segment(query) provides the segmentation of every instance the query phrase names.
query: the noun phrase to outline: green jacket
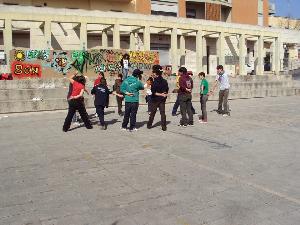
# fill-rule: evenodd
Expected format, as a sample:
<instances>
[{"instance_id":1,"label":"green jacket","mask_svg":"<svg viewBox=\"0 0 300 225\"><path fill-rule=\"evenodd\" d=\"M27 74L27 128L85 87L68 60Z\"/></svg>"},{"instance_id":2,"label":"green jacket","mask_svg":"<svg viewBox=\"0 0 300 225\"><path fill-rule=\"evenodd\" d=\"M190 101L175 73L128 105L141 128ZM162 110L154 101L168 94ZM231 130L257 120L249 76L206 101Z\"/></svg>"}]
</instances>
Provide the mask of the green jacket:
<instances>
[{"instance_id":1,"label":"green jacket","mask_svg":"<svg viewBox=\"0 0 300 225\"><path fill-rule=\"evenodd\" d=\"M139 91L144 89L144 86L141 81L139 81L136 77L130 76L128 78L124 80L121 86L121 92L125 94L127 92L135 94L132 96L125 95L125 102L139 102Z\"/></svg>"}]
</instances>

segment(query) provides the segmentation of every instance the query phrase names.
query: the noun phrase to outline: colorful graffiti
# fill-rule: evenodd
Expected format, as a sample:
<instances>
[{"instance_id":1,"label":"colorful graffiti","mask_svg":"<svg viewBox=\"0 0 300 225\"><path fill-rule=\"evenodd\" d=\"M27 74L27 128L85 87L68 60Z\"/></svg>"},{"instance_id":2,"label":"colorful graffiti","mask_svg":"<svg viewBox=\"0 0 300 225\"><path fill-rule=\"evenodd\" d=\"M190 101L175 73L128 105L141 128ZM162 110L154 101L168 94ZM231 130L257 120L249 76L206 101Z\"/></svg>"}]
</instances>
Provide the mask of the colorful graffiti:
<instances>
[{"instance_id":1,"label":"colorful graffiti","mask_svg":"<svg viewBox=\"0 0 300 225\"><path fill-rule=\"evenodd\" d=\"M21 62L15 61L16 62L12 63L11 72L12 70L12 75L18 78L36 78L34 77L40 78L42 73L41 65L37 64L29 64Z\"/></svg>"},{"instance_id":2,"label":"colorful graffiti","mask_svg":"<svg viewBox=\"0 0 300 225\"><path fill-rule=\"evenodd\" d=\"M159 52L144 51L146 52L138 51L132 51L128 52L121 50L102 49L100 50L92 50L88 51L78 50L67 51L39 50L13 50L11 53L11 62L12 74L18 78L38 76L39 77L59 77L75 70L86 75L95 75L101 72L103 72L109 75L114 75L118 73L121 73L122 69L120 62L124 54L127 53L130 55L130 66L132 70L138 68L145 71L150 71L154 64L159 64Z\"/></svg>"}]
</instances>

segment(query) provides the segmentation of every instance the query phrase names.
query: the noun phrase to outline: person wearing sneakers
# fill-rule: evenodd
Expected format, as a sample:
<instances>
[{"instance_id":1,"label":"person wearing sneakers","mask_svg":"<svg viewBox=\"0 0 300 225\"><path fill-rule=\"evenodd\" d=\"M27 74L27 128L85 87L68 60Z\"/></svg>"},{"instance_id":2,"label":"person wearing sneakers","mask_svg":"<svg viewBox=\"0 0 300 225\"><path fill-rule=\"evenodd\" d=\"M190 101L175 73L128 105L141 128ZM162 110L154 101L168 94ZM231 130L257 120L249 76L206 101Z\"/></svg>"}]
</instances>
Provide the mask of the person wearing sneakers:
<instances>
[{"instance_id":1,"label":"person wearing sneakers","mask_svg":"<svg viewBox=\"0 0 300 225\"><path fill-rule=\"evenodd\" d=\"M224 116L230 116L230 114L228 105L229 87L230 89L229 79L229 75L225 72L223 67L222 65L218 65L216 69L217 69L217 74L214 85L211 91L210 90L210 95L214 95L213 94L219 82L219 98L217 114L221 114ZM222 110L222 106L223 104L223 108Z\"/></svg>"},{"instance_id":2,"label":"person wearing sneakers","mask_svg":"<svg viewBox=\"0 0 300 225\"><path fill-rule=\"evenodd\" d=\"M122 107L122 103L124 99L124 97L121 92L120 89L121 85L123 80L122 79L123 75L122 74L118 74L118 76L116 80L115 79L115 84L113 85L113 89L116 96L116 99L118 107L118 112L119 116L123 116Z\"/></svg>"},{"instance_id":3,"label":"person wearing sneakers","mask_svg":"<svg viewBox=\"0 0 300 225\"><path fill-rule=\"evenodd\" d=\"M132 74L132 76L128 76L123 82L121 86L121 91L125 96L125 112L123 121L122 126L122 130L127 130L127 126L129 122L129 118L130 120L130 124L129 131L135 131L137 130L136 125L136 115L138 110L139 104L139 91L144 89L144 85L142 83L139 79L139 78L143 73L143 71L138 70L140 69L135 69Z\"/></svg>"},{"instance_id":4,"label":"person wearing sneakers","mask_svg":"<svg viewBox=\"0 0 300 225\"><path fill-rule=\"evenodd\" d=\"M205 74L204 72L200 72L198 75L201 81L200 88L200 102L202 114L201 118L199 118L199 122L202 123L207 123L207 118L206 103L208 99L208 95L209 85L206 79L205 78Z\"/></svg>"},{"instance_id":5,"label":"person wearing sneakers","mask_svg":"<svg viewBox=\"0 0 300 225\"><path fill-rule=\"evenodd\" d=\"M109 102L109 94L113 93L107 88L106 81L103 77L100 81L100 83L93 87L92 91L91 89L91 94L95 96L94 103L96 110L96 112L99 118L100 124L102 130L106 130L107 128L107 126L104 121L104 110L105 106L107 109Z\"/></svg>"},{"instance_id":6,"label":"person wearing sneakers","mask_svg":"<svg viewBox=\"0 0 300 225\"><path fill-rule=\"evenodd\" d=\"M147 128L150 129L152 128L152 124L158 107L161 115L161 122L162 130L165 131L167 130L166 122L165 105L169 89L168 84L166 80L162 78L163 70L161 66L159 65L154 65L152 68L152 72L154 76L154 79L153 84L151 87L152 96L151 97L151 106L150 108L151 110L148 123L147 124Z\"/></svg>"},{"instance_id":7,"label":"person wearing sneakers","mask_svg":"<svg viewBox=\"0 0 300 225\"><path fill-rule=\"evenodd\" d=\"M189 125L193 126L193 122L192 103L191 104L192 97L193 81L191 77L188 75L187 70L185 67L180 67L182 68L179 68L178 72L180 75L179 83L178 98L180 107L180 111L182 118L180 122L179 126L187 127L187 125ZM188 117L187 119L187 115L188 113Z\"/></svg>"}]
</instances>

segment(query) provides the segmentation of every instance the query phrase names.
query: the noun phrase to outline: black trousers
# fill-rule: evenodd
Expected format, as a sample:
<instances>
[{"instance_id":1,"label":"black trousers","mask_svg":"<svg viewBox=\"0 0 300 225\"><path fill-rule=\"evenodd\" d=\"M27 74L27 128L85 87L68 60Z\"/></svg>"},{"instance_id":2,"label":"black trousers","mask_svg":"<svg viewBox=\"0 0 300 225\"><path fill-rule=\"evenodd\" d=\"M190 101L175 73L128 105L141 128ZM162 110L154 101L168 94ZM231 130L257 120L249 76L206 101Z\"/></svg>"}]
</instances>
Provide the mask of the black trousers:
<instances>
[{"instance_id":1,"label":"black trousers","mask_svg":"<svg viewBox=\"0 0 300 225\"><path fill-rule=\"evenodd\" d=\"M192 105L192 101L191 103L192 98L191 94L182 94L178 96L180 106L180 110L182 118L180 123L183 125L185 125L193 123L193 118ZM188 114L188 119L187 117Z\"/></svg>"},{"instance_id":2,"label":"black trousers","mask_svg":"<svg viewBox=\"0 0 300 225\"><path fill-rule=\"evenodd\" d=\"M98 115L101 127L102 126L106 125L105 124L104 119L104 108L106 107L99 105L95 105L97 115Z\"/></svg>"},{"instance_id":3,"label":"black trousers","mask_svg":"<svg viewBox=\"0 0 300 225\"><path fill-rule=\"evenodd\" d=\"M207 120L207 116L206 103L208 99L208 96L206 95L201 94L200 101L202 114L202 118L201 119L206 122Z\"/></svg>"},{"instance_id":4,"label":"black trousers","mask_svg":"<svg viewBox=\"0 0 300 225\"><path fill-rule=\"evenodd\" d=\"M174 104L172 111L172 115L175 115L176 114L178 109L180 105L179 103L178 96L177 97L177 98ZM195 107L194 109L193 105L191 105L193 115L194 114L196 114Z\"/></svg>"},{"instance_id":5,"label":"black trousers","mask_svg":"<svg viewBox=\"0 0 300 225\"><path fill-rule=\"evenodd\" d=\"M161 123L162 129L165 129L166 127L166 121L165 104L165 100L161 100L163 101L151 101L150 109L150 113L149 120L146 127L151 128L154 118L157 111L157 109L158 107L160 112L161 118Z\"/></svg>"},{"instance_id":6,"label":"black trousers","mask_svg":"<svg viewBox=\"0 0 300 225\"><path fill-rule=\"evenodd\" d=\"M87 129L92 129L92 125L88 117L88 115L85 108L84 101L83 99L73 99L69 101L69 108L68 113L63 126L63 131L68 131L68 130L70 127L72 120L73 117L76 111L78 111L80 115L80 116L84 123Z\"/></svg>"},{"instance_id":7,"label":"black trousers","mask_svg":"<svg viewBox=\"0 0 300 225\"><path fill-rule=\"evenodd\" d=\"M122 112L122 104L123 98L122 98L118 96L116 96L116 98L118 109L118 113L121 114Z\"/></svg>"},{"instance_id":8,"label":"black trousers","mask_svg":"<svg viewBox=\"0 0 300 225\"><path fill-rule=\"evenodd\" d=\"M130 118L130 125L129 129L131 130L135 128L136 124L136 117L139 105L139 103L137 102L131 103L133 102L125 102L125 112L123 121L122 126L122 128L127 128L128 123Z\"/></svg>"}]
</instances>

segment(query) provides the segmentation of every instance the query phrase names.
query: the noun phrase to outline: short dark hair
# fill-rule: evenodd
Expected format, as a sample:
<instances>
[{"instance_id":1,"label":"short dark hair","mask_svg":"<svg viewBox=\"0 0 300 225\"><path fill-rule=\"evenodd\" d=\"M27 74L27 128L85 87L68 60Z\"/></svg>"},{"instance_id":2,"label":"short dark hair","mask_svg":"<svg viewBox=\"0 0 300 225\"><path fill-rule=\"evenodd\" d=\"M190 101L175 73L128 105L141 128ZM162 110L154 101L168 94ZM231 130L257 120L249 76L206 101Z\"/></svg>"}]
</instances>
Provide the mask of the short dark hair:
<instances>
[{"instance_id":1,"label":"short dark hair","mask_svg":"<svg viewBox=\"0 0 300 225\"><path fill-rule=\"evenodd\" d=\"M180 67L178 71L179 72L186 74L187 74L187 69L184 67Z\"/></svg>"},{"instance_id":2,"label":"short dark hair","mask_svg":"<svg viewBox=\"0 0 300 225\"><path fill-rule=\"evenodd\" d=\"M205 73L204 72L200 72L198 75L198 76L202 76L205 77Z\"/></svg>"},{"instance_id":3,"label":"short dark hair","mask_svg":"<svg viewBox=\"0 0 300 225\"><path fill-rule=\"evenodd\" d=\"M104 77L104 72L100 71L99 74L100 75Z\"/></svg>"},{"instance_id":4,"label":"short dark hair","mask_svg":"<svg viewBox=\"0 0 300 225\"><path fill-rule=\"evenodd\" d=\"M86 83L86 78L82 75L77 77L77 82L82 84L83 85L87 84Z\"/></svg>"},{"instance_id":5,"label":"short dark hair","mask_svg":"<svg viewBox=\"0 0 300 225\"><path fill-rule=\"evenodd\" d=\"M161 76L163 73L163 68L159 65L153 65L152 70L152 72L159 76Z\"/></svg>"},{"instance_id":6,"label":"short dark hair","mask_svg":"<svg viewBox=\"0 0 300 225\"><path fill-rule=\"evenodd\" d=\"M218 65L216 69L218 70L219 69L224 70L223 65Z\"/></svg>"},{"instance_id":7,"label":"short dark hair","mask_svg":"<svg viewBox=\"0 0 300 225\"><path fill-rule=\"evenodd\" d=\"M120 72L118 75L119 78L123 78L123 76Z\"/></svg>"},{"instance_id":8,"label":"short dark hair","mask_svg":"<svg viewBox=\"0 0 300 225\"><path fill-rule=\"evenodd\" d=\"M100 83L101 85L105 85L106 87L107 83L107 82L105 78L101 78Z\"/></svg>"}]
</instances>

